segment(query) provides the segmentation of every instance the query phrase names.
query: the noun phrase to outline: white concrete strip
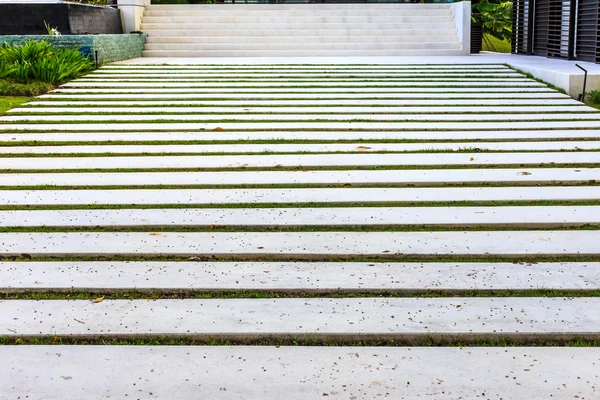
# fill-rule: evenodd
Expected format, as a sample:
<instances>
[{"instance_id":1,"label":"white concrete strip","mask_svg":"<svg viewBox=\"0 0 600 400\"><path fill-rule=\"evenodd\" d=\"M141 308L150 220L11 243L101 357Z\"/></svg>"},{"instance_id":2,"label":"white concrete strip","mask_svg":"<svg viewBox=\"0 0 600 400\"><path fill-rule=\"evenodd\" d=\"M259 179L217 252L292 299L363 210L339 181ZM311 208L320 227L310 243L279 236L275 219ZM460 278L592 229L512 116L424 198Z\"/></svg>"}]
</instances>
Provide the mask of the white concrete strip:
<instances>
[{"instance_id":1,"label":"white concrete strip","mask_svg":"<svg viewBox=\"0 0 600 400\"><path fill-rule=\"evenodd\" d=\"M360 89L362 87L427 87L435 86L436 87L492 87L496 86L517 88L522 87L540 87L547 88L546 85L531 80L513 81L506 83L499 81L492 81L483 79L479 82L475 81L412 81L401 82L397 81L386 81L378 80L375 82L356 81L358 82L323 82L320 80L315 80L307 82L298 82L282 81L281 83L273 82L237 82L207 83L181 82L89 82L75 80L64 84L60 87L69 88L84 88L88 87L105 88L125 88L129 87L148 88L192 88L196 87L203 88L211 88L230 87L249 89L255 87L269 87L292 88L297 86L340 87L352 87Z\"/></svg>"},{"instance_id":2,"label":"white concrete strip","mask_svg":"<svg viewBox=\"0 0 600 400\"><path fill-rule=\"evenodd\" d=\"M367 153L374 152L449 151L478 151L482 150L497 151L554 151L567 150L571 151L584 150L600 150L600 141L543 141L539 142L481 142L459 143L344 143L318 144L243 144L173 145L164 144L156 145L88 145L66 146L20 146L0 147L0 154L70 154L135 153L161 154L178 153L260 153L264 152L279 153L353 152Z\"/></svg>"},{"instance_id":3,"label":"white concrete strip","mask_svg":"<svg viewBox=\"0 0 600 400\"><path fill-rule=\"evenodd\" d=\"M427 121L435 122L448 121L474 122L485 121L553 121L558 120L565 121L580 121L585 120L600 121L600 113L595 112L577 113L533 113L521 114L499 113L465 114L448 113L438 114L337 114L327 113L326 107L319 110L325 114L306 113L302 114L281 114L277 113L249 114L242 113L222 114L146 114L142 115L136 114L104 114L70 115L66 112L60 115L18 115L0 116L0 123L53 122L115 122L120 121L125 122L138 121L160 123L164 121L171 121L170 123L181 121L250 121L265 122L294 121L321 121L325 123L359 120L363 122L385 122L390 121L396 123L406 121L410 122Z\"/></svg>"},{"instance_id":4,"label":"white concrete strip","mask_svg":"<svg viewBox=\"0 0 600 400\"><path fill-rule=\"evenodd\" d=\"M389 184L426 185L430 184L441 185L456 183L476 183L489 182L510 184L564 182L577 183L581 182L600 181L600 168L542 168L524 168L522 169L476 169L452 170L386 170L364 171L359 170L337 171L247 171L225 172L160 172L94 173L24 173L0 174L0 186L27 186L46 185L69 186L131 186L154 185L248 185L291 184Z\"/></svg>"},{"instance_id":5,"label":"white concrete strip","mask_svg":"<svg viewBox=\"0 0 600 400\"><path fill-rule=\"evenodd\" d=\"M438 255L600 255L600 231L592 230L562 231L521 231L409 232L204 232L112 232L0 233L0 256L20 256L25 253L34 256L162 255L228 257L307 257L313 260L318 258L348 256Z\"/></svg>"},{"instance_id":6,"label":"white concrete strip","mask_svg":"<svg viewBox=\"0 0 600 400\"><path fill-rule=\"evenodd\" d=\"M0 290L78 289L87 290L125 289L202 290L466 290L528 290L532 289L589 290L600 288L600 263L595 262L517 264L511 263L400 263L329 262L115 262L0 262Z\"/></svg>"},{"instance_id":7,"label":"white concrete strip","mask_svg":"<svg viewBox=\"0 0 600 400\"><path fill-rule=\"evenodd\" d=\"M16 113L43 113L67 115L75 113L100 114L104 113L119 114L133 113L138 114L157 114L184 113L188 114L211 113L234 113L238 114L253 113L291 114L298 113L314 114L323 113L339 113L350 114L346 118L369 118L370 114L394 113L398 114L415 113L432 114L436 118L441 115L453 113L454 118L459 116L456 114L467 113L506 114L515 113L593 113L600 114L596 109L586 106L576 106L572 105L560 106L534 106L525 108L521 106L511 106L499 107L495 106L445 107L409 107L405 106L393 107L337 107L333 106L313 107L255 107L241 105L236 107L142 107L21 107L7 110L7 114ZM155 115L155 118L162 118L162 115ZM475 114L468 114L474 117L480 117ZM362 116L358 113L370 113Z\"/></svg>"},{"instance_id":8,"label":"white concrete strip","mask_svg":"<svg viewBox=\"0 0 600 400\"><path fill-rule=\"evenodd\" d=\"M124 156L98 157L16 157L0 158L0 170L49 170L72 169L115 169L188 168L245 168L310 167L329 167L338 166L347 167L370 166L406 166L410 165L433 166L466 165L470 166L485 165L525 165L548 164L577 164L600 163L600 152L532 152L530 153L434 153L428 154L414 153L352 154L311 154L289 155L234 155L212 156ZM462 170L453 172L459 176Z\"/></svg>"},{"instance_id":9,"label":"white concrete strip","mask_svg":"<svg viewBox=\"0 0 600 400\"><path fill-rule=\"evenodd\" d=\"M356 122L306 122L302 121L294 122L263 121L251 122L177 122L115 123L108 122L86 123L42 123L16 124L0 123L0 133L12 132L35 131L61 132L68 131L96 131L100 130L117 132L150 131L162 130L167 131L185 130L192 131L214 131L221 132L225 130L229 131L267 129L276 130L350 130L354 129L369 130L456 130L492 130L551 129L600 129L600 121L583 121L572 120L568 121L524 121L502 122L480 122L476 121L454 122L422 122L418 121L406 122L388 122L384 121ZM585 137L585 132L576 132L578 137Z\"/></svg>"},{"instance_id":10,"label":"white concrete strip","mask_svg":"<svg viewBox=\"0 0 600 400\"><path fill-rule=\"evenodd\" d=\"M409 78L415 80L427 77L445 78L451 80L458 78L492 78L505 77L527 79L524 75L505 69L490 69L483 72L472 72L468 70L462 70L440 73L439 71L415 70L409 72L403 71L374 71L370 72L360 71L307 71L295 72L276 70L264 72L251 71L243 72L206 72L167 70L152 71L146 70L111 71L100 70L82 77L86 80L93 79L122 79L165 78L169 79L173 78L182 79L190 78L199 79L273 79L277 78L298 79L304 79L309 78L314 80L327 79L353 79L357 78L368 79Z\"/></svg>"},{"instance_id":11,"label":"white concrete strip","mask_svg":"<svg viewBox=\"0 0 600 400\"><path fill-rule=\"evenodd\" d=\"M89 76L72 81L78 83L120 83L125 82L133 84L169 82L168 83L190 82L196 84L213 84L248 83L250 88L256 83L264 84L269 83L281 83L286 84L306 83L314 85L337 83L341 86L357 83L362 84L369 82L375 85L394 83L412 83L415 87L424 82L440 82L446 85L451 83L460 84L464 82L476 82L480 83L497 82L502 82L504 87L514 83L534 82L524 76L512 75L465 77L467 76L438 76L432 75L401 77L390 76L384 77L380 76L364 77L311 77L307 78L297 77L234 77L215 78L207 77L181 77L173 75L155 77L141 76L119 76L115 77L105 76Z\"/></svg>"},{"instance_id":12,"label":"white concrete strip","mask_svg":"<svg viewBox=\"0 0 600 400\"><path fill-rule=\"evenodd\" d=\"M463 227L473 226L536 227L579 226L589 224L595 225L600 224L600 206L535 206L497 207L398 207L266 208L161 209L71 210L16 210L0 211L0 227L106 227L110 228L125 227L205 227L220 226L243 227L256 227L351 226L430 226Z\"/></svg>"},{"instance_id":13,"label":"white concrete strip","mask_svg":"<svg viewBox=\"0 0 600 400\"><path fill-rule=\"evenodd\" d=\"M60 394L61 400L81 400L83 392L88 399L121 398L194 399L201 393L204 398L218 400L301 400L323 398L365 399L369 398L416 399L427 393L437 400L468 399L475 393L483 398L546 400L550 398L569 398L594 399L598 392L600 349L592 347L440 347L335 347L157 346L1 346L0 359L5 371L0 377L0 384L7 399L22 398L45 400Z\"/></svg>"},{"instance_id":14,"label":"white concrete strip","mask_svg":"<svg viewBox=\"0 0 600 400\"><path fill-rule=\"evenodd\" d=\"M0 205L88 205L92 204L109 205L149 205L172 204L186 205L227 204L304 203L380 203L403 202L506 201L577 200L600 200L600 186L573 186L571 187L489 187L467 188L329 188L243 189L131 189L107 190L0 190Z\"/></svg>"},{"instance_id":15,"label":"white concrete strip","mask_svg":"<svg viewBox=\"0 0 600 400\"><path fill-rule=\"evenodd\" d=\"M127 60L128 63L114 63L101 67L101 71L119 70L128 71L133 69L156 70L179 70L212 71L219 72L228 71L281 70L296 71L300 70L333 71L357 70L376 71L389 70L400 71L405 70L412 71L416 69L437 70L442 72L465 69L472 71L495 69L503 69L512 70L501 62L495 64L487 63L482 59L477 63L469 63L471 62L438 64L433 63L405 65L399 64L390 64L386 65L382 63L361 65L356 63L342 65L333 63L325 65L310 65L305 63L291 64L256 64L257 59L237 58L238 63L221 63L217 65L203 65L203 59L195 58L183 59L171 59L172 63L163 63L164 59L140 59ZM238 61L253 61L255 62L244 64ZM399 62L406 57L399 57ZM469 61L462 56L462 60ZM344 57L337 60L348 59ZM279 61L285 59L279 57ZM367 60L372 58L363 58ZM321 58L313 58L317 60Z\"/></svg>"},{"instance_id":16,"label":"white concrete strip","mask_svg":"<svg viewBox=\"0 0 600 400\"><path fill-rule=\"evenodd\" d=\"M208 107L226 106L245 107L270 106L299 106L314 107L327 106L390 106L405 107L428 106L446 106L450 107L465 106L500 106L502 111L505 107L524 105L531 106L574 106L581 107L581 103L571 99L559 98L561 99L503 99L499 100L489 99L465 100L458 99L450 100L365 100L323 100L319 99L303 100L214 100L207 101L189 100L146 100L116 101L106 100L102 101L68 100L62 100L48 101L38 100L26 103L26 107L73 107L73 106L98 108L119 106L128 107L119 109L124 111L134 107L151 106L171 107L182 106L197 106L193 109Z\"/></svg>"},{"instance_id":17,"label":"white concrete strip","mask_svg":"<svg viewBox=\"0 0 600 400\"><path fill-rule=\"evenodd\" d=\"M0 300L0 333L7 336L28 335L114 335L125 334L142 335L146 334L165 335L173 334L226 336L231 335L357 335L378 334L383 335L406 334L521 334L532 333L544 335L575 333L598 333L600 325L600 298L317 298L282 298L272 299L108 300L97 303L84 300Z\"/></svg>"},{"instance_id":18,"label":"white concrete strip","mask_svg":"<svg viewBox=\"0 0 600 400\"><path fill-rule=\"evenodd\" d=\"M408 131L404 132L368 131L361 132L349 131L328 131L320 132L284 131L220 132L133 132L129 131L117 132L100 132L70 133L66 132L48 133L0 133L0 142L38 141L61 142L124 141L128 142L163 141L200 141L249 140L364 140L457 140L521 140L525 137L529 139L559 139L563 140L574 139L600 139L600 130L586 129L588 130L544 130L474 131ZM480 142L477 147L485 146L484 142ZM446 143L449 147L454 144Z\"/></svg>"},{"instance_id":19,"label":"white concrete strip","mask_svg":"<svg viewBox=\"0 0 600 400\"><path fill-rule=\"evenodd\" d=\"M262 92L255 90L247 93L237 90L228 91L222 90L183 89L173 90L146 90L124 89L118 90L88 89L80 90L72 89L56 90L50 93L37 97L41 99L66 100L92 100L105 99L109 100L128 99L135 101L147 99L153 100L162 99L167 100L188 99L272 99L303 100L338 99L408 99L415 100L438 99L484 99L488 100L499 99L556 99L569 100L569 97L560 93L532 90L515 91L511 89L496 93L482 92L481 89L454 91L440 91L436 88L433 92L405 90L395 92L391 90L382 91L378 90L371 91L363 90L354 92L346 90L337 93L331 90L324 91L295 91L291 93L285 89L280 91L270 90Z\"/></svg>"}]
</instances>

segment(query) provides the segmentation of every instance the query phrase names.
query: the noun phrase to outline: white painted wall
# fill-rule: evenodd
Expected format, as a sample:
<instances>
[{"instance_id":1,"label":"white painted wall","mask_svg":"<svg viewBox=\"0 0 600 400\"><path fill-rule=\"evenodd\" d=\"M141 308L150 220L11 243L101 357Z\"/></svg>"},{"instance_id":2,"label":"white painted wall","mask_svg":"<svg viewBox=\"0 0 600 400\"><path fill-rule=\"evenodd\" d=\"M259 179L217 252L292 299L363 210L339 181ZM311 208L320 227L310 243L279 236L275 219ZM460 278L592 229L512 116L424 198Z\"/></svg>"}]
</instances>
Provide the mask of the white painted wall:
<instances>
[{"instance_id":1,"label":"white painted wall","mask_svg":"<svg viewBox=\"0 0 600 400\"><path fill-rule=\"evenodd\" d=\"M463 55L470 55L471 31L471 1L461 1L463 2L451 3L451 9L454 15L459 39L461 43Z\"/></svg>"},{"instance_id":2,"label":"white painted wall","mask_svg":"<svg viewBox=\"0 0 600 400\"><path fill-rule=\"evenodd\" d=\"M121 11L121 15L123 28L123 33L129 33L133 31L140 31L140 26L145 7L150 5L151 0L117 0L118 7Z\"/></svg>"}]
</instances>

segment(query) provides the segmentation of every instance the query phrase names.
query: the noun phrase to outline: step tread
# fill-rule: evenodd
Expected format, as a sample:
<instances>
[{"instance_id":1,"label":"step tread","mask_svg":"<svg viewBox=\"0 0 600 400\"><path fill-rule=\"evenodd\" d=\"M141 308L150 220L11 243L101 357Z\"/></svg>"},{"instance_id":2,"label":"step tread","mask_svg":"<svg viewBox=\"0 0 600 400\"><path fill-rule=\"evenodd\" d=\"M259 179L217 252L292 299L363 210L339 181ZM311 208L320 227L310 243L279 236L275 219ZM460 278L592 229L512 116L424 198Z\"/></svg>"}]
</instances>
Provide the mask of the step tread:
<instances>
[{"instance_id":1,"label":"step tread","mask_svg":"<svg viewBox=\"0 0 600 400\"><path fill-rule=\"evenodd\" d=\"M467 335L488 334L536 334L543 335L597 333L600 322L600 316L596 311L600 306L600 298L284 298L274 299L208 299L108 300L96 303L86 300L10 300L0 302L0 321L7 336L28 335L95 335L141 335L145 334L164 335L198 335L224 337L231 335L281 336L298 335L356 335L445 334Z\"/></svg>"},{"instance_id":2,"label":"step tread","mask_svg":"<svg viewBox=\"0 0 600 400\"><path fill-rule=\"evenodd\" d=\"M398 202L511 201L569 200L600 200L600 187L594 186L572 187L516 187L440 188L326 188L248 189L159 189L75 190L0 190L0 205L150 205L173 204L183 205L187 204L202 205L236 204L295 203L387 203Z\"/></svg>"},{"instance_id":3,"label":"step tread","mask_svg":"<svg viewBox=\"0 0 600 400\"><path fill-rule=\"evenodd\" d=\"M501 256L516 255L600 255L600 231L586 230L582 231L500 231L430 232L234 232L116 232L0 233L0 254L4 256L19 256L27 254L33 257L58 255L62 256L81 255L154 255L205 256L216 257L225 256L261 258L266 256L314 259L345 256L381 256L399 254L422 255L476 255L480 256L497 255Z\"/></svg>"},{"instance_id":4,"label":"step tread","mask_svg":"<svg viewBox=\"0 0 600 400\"><path fill-rule=\"evenodd\" d=\"M2 291L79 289L90 290L197 290L201 291L226 290L344 291L419 290L535 290L542 288L549 290L594 290L600 288L600 263L539 263L529 264L497 263L427 263L269 262L112 262L0 262L0 282Z\"/></svg>"},{"instance_id":5,"label":"step tread","mask_svg":"<svg viewBox=\"0 0 600 400\"><path fill-rule=\"evenodd\" d=\"M536 400L548 399L560 393L568 397L594 398L597 394L597 367L600 352L598 348L551 347L547 348L499 348L355 347L294 347L198 346L1 346L0 360L5 366L5 394L12 399L22 395L26 387L30 399L48 399L60 392L62 400L81 400L81 389L91 398L114 397L115 393L133 398L146 397L189 399L197 397L199 388L207 398L225 400L239 399L298 400L343 394L348 397L371 398L387 395L391 398L416 398L425 393L435 393L436 400L467 398L474 393L493 393L499 396ZM408 378L399 382L398 371L404 371ZM36 385L31 385L31 378L35 376Z\"/></svg>"}]
</instances>

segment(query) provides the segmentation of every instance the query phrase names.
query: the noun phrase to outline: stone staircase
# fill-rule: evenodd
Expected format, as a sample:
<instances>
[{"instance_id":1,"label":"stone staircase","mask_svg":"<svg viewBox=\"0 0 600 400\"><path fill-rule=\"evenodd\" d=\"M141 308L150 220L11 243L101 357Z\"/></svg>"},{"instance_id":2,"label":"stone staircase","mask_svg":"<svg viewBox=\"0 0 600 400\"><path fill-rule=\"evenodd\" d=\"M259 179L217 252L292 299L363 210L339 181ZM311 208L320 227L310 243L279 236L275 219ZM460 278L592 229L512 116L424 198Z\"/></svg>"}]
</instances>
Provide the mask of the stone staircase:
<instances>
[{"instance_id":1,"label":"stone staircase","mask_svg":"<svg viewBox=\"0 0 600 400\"><path fill-rule=\"evenodd\" d=\"M452 7L447 4L278 4L212 5L152 5L147 7L142 19L141 30L149 34L144 53L144 57L222 57L315 56L376 56L459 55L463 52Z\"/></svg>"},{"instance_id":2,"label":"stone staircase","mask_svg":"<svg viewBox=\"0 0 600 400\"><path fill-rule=\"evenodd\" d=\"M175 399L243 400L382 399L508 399L513 400L599 399L600 377L600 113L504 65L484 64L215 64L212 60L186 65L155 58L105 66L0 116L0 366L0 400Z\"/></svg>"}]
</instances>

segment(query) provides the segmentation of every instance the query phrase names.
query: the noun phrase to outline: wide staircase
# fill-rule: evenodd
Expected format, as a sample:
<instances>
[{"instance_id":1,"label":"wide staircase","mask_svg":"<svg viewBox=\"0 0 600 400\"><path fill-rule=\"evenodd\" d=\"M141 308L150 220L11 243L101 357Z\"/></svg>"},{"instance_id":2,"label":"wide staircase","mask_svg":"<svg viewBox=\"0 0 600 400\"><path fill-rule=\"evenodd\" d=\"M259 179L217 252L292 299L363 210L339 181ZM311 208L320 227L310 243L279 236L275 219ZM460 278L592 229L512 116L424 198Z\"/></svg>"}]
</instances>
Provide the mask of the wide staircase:
<instances>
[{"instance_id":1,"label":"wide staircase","mask_svg":"<svg viewBox=\"0 0 600 400\"><path fill-rule=\"evenodd\" d=\"M458 55L463 53L451 4L223 4L202 5L154 5L147 7L143 17L141 29L149 35L144 53L144 57L241 57L296 56L413 56Z\"/></svg>"}]
</instances>

